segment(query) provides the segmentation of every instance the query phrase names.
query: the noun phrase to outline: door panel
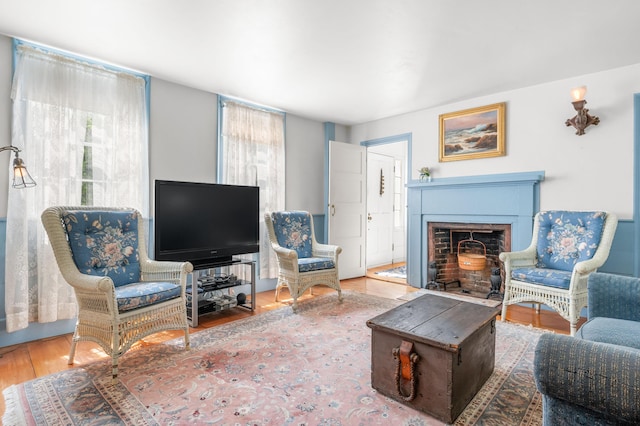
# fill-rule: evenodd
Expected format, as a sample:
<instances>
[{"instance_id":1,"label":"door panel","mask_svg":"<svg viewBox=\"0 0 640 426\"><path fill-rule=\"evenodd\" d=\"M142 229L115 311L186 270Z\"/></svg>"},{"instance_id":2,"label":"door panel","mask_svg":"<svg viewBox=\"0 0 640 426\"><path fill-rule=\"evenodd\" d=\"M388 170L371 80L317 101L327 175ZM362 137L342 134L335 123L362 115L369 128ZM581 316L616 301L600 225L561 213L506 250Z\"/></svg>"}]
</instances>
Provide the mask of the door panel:
<instances>
[{"instance_id":1,"label":"door panel","mask_svg":"<svg viewBox=\"0 0 640 426\"><path fill-rule=\"evenodd\" d=\"M329 152L328 237L329 243L341 246L343 250L339 258L339 269L340 279L365 276L365 238L366 226L365 222L366 204L365 196L366 170L366 149L358 145L329 141Z\"/></svg>"},{"instance_id":2,"label":"door panel","mask_svg":"<svg viewBox=\"0 0 640 426\"><path fill-rule=\"evenodd\" d=\"M367 243L366 258L367 268L393 263L393 232L394 180L394 157L370 152L367 157L367 230L366 239Z\"/></svg>"}]
</instances>

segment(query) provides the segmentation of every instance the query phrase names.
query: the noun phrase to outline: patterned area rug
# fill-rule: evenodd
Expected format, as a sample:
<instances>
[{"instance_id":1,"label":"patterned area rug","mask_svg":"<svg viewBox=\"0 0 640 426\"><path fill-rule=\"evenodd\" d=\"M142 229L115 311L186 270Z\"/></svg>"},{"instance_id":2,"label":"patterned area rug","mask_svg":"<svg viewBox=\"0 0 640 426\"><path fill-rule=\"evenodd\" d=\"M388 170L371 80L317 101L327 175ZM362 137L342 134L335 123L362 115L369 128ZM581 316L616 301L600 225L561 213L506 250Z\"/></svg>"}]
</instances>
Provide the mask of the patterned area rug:
<instances>
[{"instance_id":1,"label":"patterned area rug","mask_svg":"<svg viewBox=\"0 0 640 426\"><path fill-rule=\"evenodd\" d=\"M180 339L126 353L120 364L120 383L111 385L109 362L99 362L57 373L8 388L4 392L6 402L5 425L166 424L263 425L439 425L443 423L377 393L370 385L370 331L365 321L403 302L346 291L344 303L337 303L336 295L329 295L302 302L296 315L287 307L192 334L192 350L184 351ZM456 421L455 425L541 425L541 402L532 379L533 353L539 334L529 328L497 322L496 368L489 380Z\"/></svg>"}]
</instances>

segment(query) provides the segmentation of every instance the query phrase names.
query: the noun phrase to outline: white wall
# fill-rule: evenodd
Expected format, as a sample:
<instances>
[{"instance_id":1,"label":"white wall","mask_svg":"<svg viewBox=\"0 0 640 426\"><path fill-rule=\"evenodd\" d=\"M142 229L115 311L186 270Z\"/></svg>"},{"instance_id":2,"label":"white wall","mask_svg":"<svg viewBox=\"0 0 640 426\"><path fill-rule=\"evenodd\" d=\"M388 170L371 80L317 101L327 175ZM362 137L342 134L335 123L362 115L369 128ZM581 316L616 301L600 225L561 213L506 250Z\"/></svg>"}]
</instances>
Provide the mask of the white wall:
<instances>
[{"instance_id":1,"label":"white wall","mask_svg":"<svg viewBox=\"0 0 640 426\"><path fill-rule=\"evenodd\" d=\"M541 186L541 209L600 209L614 211L622 219L631 219L633 214L633 94L640 92L640 64L483 97L358 125L351 127L350 142L355 143L405 133L412 133L412 163L409 168L414 180L418 178L418 169L424 165L433 169L433 178L544 170L547 176ZM493 158L438 163L439 114L491 104L506 101L506 156ZM576 136L574 127L566 127L564 122L575 115L569 94L570 88L587 84L588 90L586 97L591 114L601 118L599 126L589 126L584 136Z\"/></svg>"},{"instance_id":2,"label":"white wall","mask_svg":"<svg viewBox=\"0 0 640 426\"><path fill-rule=\"evenodd\" d=\"M151 82L150 111L150 144L149 148L150 168L150 193L151 211L153 211L154 180L158 179L163 180L174 180L216 183L217 157L217 95L193 89L158 79L152 77Z\"/></svg>"},{"instance_id":3,"label":"white wall","mask_svg":"<svg viewBox=\"0 0 640 426\"><path fill-rule=\"evenodd\" d=\"M323 197L324 191L324 123L288 115L286 121L286 187L285 204L287 210L305 210L313 214L324 214L324 201Z\"/></svg>"}]
</instances>

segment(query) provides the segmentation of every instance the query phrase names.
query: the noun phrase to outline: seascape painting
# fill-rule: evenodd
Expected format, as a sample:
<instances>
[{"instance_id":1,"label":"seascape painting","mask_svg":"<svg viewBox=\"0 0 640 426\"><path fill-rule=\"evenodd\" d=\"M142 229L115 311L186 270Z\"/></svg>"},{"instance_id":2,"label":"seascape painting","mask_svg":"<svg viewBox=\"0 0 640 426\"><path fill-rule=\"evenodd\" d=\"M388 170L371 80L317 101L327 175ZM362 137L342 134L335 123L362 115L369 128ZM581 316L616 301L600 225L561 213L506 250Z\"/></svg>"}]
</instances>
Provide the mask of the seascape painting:
<instances>
[{"instance_id":1,"label":"seascape painting","mask_svg":"<svg viewBox=\"0 0 640 426\"><path fill-rule=\"evenodd\" d=\"M440 161L453 161L467 159L491 157L505 155L504 142L504 113L505 103L440 115Z\"/></svg>"}]
</instances>

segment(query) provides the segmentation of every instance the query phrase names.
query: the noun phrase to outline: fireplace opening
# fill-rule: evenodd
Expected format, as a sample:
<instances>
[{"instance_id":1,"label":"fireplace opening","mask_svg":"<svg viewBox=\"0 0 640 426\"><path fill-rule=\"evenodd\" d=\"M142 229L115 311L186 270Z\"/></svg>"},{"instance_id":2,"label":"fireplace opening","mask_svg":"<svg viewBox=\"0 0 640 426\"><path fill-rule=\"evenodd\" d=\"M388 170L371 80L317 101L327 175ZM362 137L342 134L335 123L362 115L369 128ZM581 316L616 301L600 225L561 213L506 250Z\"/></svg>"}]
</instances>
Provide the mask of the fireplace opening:
<instances>
[{"instance_id":1,"label":"fireplace opening","mask_svg":"<svg viewBox=\"0 0 640 426\"><path fill-rule=\"evenodd\" d=\"M498 255L504 251L511 251L511 224L480 224L437 222L429 222L428 227L428 255L427 264L430 271L429 282L435 274L434 288L449 291L460 291L476 297L488 297L496 293L491 281L492 269L500 268L500 276L504 278L504 272Z\"/></svg>"}]
</instances>

